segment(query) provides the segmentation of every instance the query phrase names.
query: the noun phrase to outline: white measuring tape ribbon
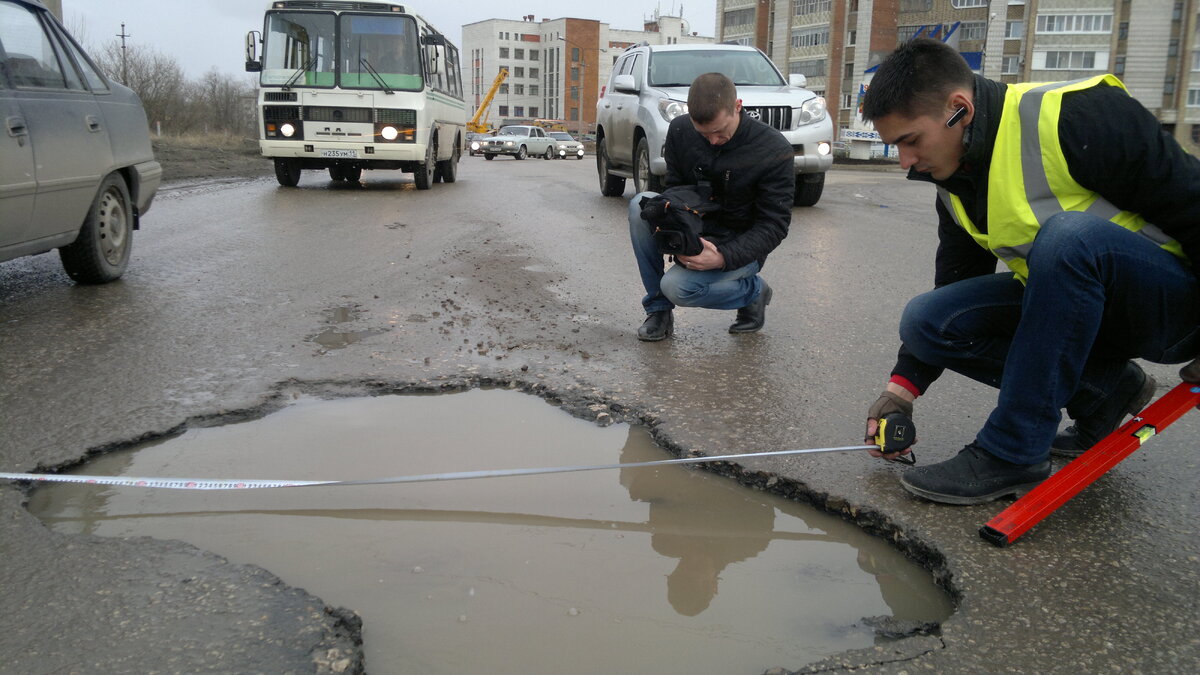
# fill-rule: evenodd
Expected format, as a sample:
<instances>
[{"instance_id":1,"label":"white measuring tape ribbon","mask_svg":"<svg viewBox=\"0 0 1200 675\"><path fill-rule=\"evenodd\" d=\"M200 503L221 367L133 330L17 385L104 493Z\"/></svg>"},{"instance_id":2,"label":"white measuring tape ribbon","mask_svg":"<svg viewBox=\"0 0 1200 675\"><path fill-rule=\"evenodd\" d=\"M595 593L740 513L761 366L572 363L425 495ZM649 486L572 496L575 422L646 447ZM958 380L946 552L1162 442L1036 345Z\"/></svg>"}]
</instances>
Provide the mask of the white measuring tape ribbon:
<instances>
[{"instance_id":1,"label":"white measuring tape ribbon","mask_svg":"<svg viewBox=\"0 0 1200 675\"><path fill-rule=\"evenodd\" d=\"M373 485L457 480L570 472L726 461L734 462L748 458L877 449L876 445L851 446L756 452L726 455L688 457L628 463L597 465L470 471L352 480L320 480L316 481L292 480L224 479L101 476L89 475L11 473L0 472L0 480L37 482L72 483L183 490L223 490L323 486Z\"/></svg>"}]
</instances>

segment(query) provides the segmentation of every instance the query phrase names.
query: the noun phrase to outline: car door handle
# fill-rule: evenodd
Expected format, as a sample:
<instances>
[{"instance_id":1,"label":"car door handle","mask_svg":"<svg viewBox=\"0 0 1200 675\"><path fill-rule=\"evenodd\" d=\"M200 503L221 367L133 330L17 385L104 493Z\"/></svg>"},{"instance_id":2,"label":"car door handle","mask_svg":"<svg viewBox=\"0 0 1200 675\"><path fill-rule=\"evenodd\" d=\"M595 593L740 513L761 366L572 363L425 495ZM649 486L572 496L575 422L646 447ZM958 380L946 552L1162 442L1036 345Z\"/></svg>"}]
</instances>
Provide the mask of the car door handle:
<instances>
[{"instance_id":1,"label":"car door handle","mask_svg":"<svg viewBox=\"0 0 1200 675\"><path fill-rule=\"evenodd\" d=\"M99 119L94 115L86 115L85 120L88 130L92 132L99 132L101 129L101 125Z\"/></svg>"},{"instance_id":2,"label":"car door handle","mask_svg":"<svg viewBox=\"0 0 1200 675\"><path fill-rule=\"evenodd\" d=\"M9 137L16 137L29 135L26 123L23 117L17 116L6 117L5 124Z\"/></svg>"}]
</instances>

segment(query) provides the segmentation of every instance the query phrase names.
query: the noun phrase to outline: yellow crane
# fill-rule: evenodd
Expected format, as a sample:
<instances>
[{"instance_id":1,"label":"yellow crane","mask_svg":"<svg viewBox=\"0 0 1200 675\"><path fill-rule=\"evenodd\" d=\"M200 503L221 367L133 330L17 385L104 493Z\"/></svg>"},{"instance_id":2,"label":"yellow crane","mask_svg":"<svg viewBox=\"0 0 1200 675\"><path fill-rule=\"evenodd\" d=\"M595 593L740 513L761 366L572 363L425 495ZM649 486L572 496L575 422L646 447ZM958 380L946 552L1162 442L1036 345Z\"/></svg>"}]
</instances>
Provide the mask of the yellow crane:
<instances>
[{"instance_id":1,"label":"yellow crane","mask_svg":"<svg viewBox=\"0 0 1200 675\"><path fill-rule=\"evenodd\" d=\"M489 90L483 99L475 114L467 124L467 130L471 132L480 133L486 133L491 129L486 121L489 114L489 108L490 104L502 83L506 78L508 74L507 68L501 68Z\"/></svg>"}]
</instances>

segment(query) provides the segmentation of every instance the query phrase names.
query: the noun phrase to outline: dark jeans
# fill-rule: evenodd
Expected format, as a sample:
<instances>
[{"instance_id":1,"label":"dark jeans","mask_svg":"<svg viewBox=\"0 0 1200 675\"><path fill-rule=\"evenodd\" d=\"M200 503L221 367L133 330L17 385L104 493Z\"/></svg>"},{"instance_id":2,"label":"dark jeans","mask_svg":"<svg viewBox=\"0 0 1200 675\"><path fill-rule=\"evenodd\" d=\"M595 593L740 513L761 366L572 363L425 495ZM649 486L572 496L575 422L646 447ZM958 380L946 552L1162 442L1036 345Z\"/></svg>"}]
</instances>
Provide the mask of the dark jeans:
<instances>
[{"instance_id":1,"label":"dark jeans","mask_svg":"<svg viewBox=\"0 0 1200 675\"><path fill-rule=\"evenodd\" d=\"M1127 360L1135 357L1158 363L1178 363L1200 355L1200 283L1189 265L1143 236L1082 212L1066 212L1050 218L1040 229L1028 258L1029 278L1024 287L1010 272L962 280L915 297L906 307L900 325L901 339L917 358L1000 389L998 403L976 438L976 443L998 457L1021 465L1045 461L1065 407L1073 419L1092 413L1114 387Z\"/></svg>"},{"instance_id":2,"label":"dark jeans","mask_svg":"<svg viewBox=\"0 0 1200 675\"><path fill-rule=\"evenodd\" d=\"M713 309L739 309L752 303L762 290L762 280L757 275L760 269L759 262L753 262L734 270L695 271L676 265L665 271L664 255L659 252L648 222L641 217L640 202L643 197L657 195L652 192L644 192L634 196L629 205L629 221L631 241L643 285L646 291L642 304L647 313L670 310L675 306L697 307Z\"/></svg>"}]
</instances>

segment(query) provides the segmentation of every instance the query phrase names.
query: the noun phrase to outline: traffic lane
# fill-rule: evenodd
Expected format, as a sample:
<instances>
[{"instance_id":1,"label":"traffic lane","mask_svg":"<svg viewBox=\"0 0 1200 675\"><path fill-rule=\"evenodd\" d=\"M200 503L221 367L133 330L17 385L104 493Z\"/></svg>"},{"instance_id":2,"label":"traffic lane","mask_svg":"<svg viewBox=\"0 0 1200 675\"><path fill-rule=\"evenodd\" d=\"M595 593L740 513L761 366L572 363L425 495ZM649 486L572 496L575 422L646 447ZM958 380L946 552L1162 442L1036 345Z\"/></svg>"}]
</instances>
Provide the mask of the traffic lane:
<instances>
[{"instance_id":1,"label":"traffic lane","mask_svg":"<svg viewBox=\"0 0 1200 675\"><path fill-rule=\"evenodd\" d=\"M296 192L261 183L167 199L162 224L139 239L150 283L102 323L137 335L155 367L117 383L108 407L88 404L94 394L59 397L52 412L23 399L5 399L17 414L37 410L65 430L25 431L31 455L75 457L95 439L123 439L224 410L269 408L278 382L336 382L341 393L372 392L389 383L495 378L545 385L569 405L602 397L655 423L661 438L681 450L716 452L857 443L866 404L876 396L895 356L895 323L906 299L932 285L932 192L895 174L835 171L818 207L796 210L792 232L765 270L777 292L763 334L733 337L724 331L734 313L680 310L677 337L655 346L636 342L641 290L628 251L624 201L599 197L593 167L534 162L488 163L464 159L459 183L416 193L399 180L372 177L363 190L333 190L307 175ZM1119 652L1145 668L1191 652L1183 636L1196 620L1179 609L1195 579L1186 572L1195 502L1180 503L1178 490L1163 481L1178 465L1133 463L1137 455L1118 468L1121 486L1102 495L1108 499L1150 499L1097 529L1097 509L1082 496L1010 550L998 552L977 539L974 531L1001 506L951 509L910 500L895 482L900 468L853 455L746 464L804 484L801 498L849 512L898 538L963 594L963 608L946 626L947 659L993 658L972 643L995 644L1025 670L1039 670L1050 653L1061 664L1086 664ZM949 374L916 407L922 462L948 457L971 438L994 401L994 393ZM326 324L330 306L354 305L357 326L392 328L351 348L322 354L306 338ZM51 384L81 386L63 375L101 372L124 342L115 339L102 354L75 343L56 368L60 375L19 372L17 379L29 389ZM32 342L56 335L22 313L22 301L40 291L3 286L14 302L2 307ZM1127 560L1147 561L1134 578L1095 575ZM1147 619L1113 628L1109 610L1123 604ZM1066 620L1081 630L1066 637L1056 633ZM870 664L883 657L869 652L855 657ZM1107 640L1113 645L1107 656L1093 647ZM146 395L169 386L169 397Z\"/></svg>"}]
</instances>

